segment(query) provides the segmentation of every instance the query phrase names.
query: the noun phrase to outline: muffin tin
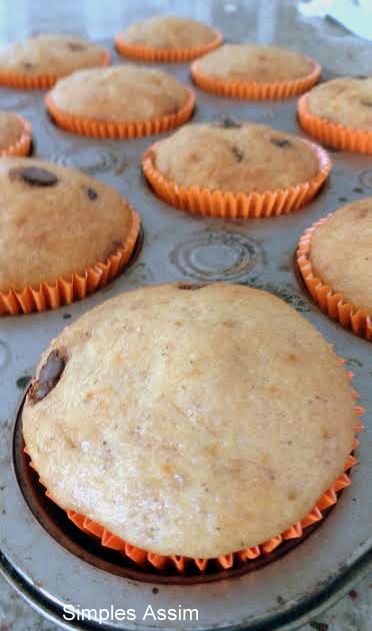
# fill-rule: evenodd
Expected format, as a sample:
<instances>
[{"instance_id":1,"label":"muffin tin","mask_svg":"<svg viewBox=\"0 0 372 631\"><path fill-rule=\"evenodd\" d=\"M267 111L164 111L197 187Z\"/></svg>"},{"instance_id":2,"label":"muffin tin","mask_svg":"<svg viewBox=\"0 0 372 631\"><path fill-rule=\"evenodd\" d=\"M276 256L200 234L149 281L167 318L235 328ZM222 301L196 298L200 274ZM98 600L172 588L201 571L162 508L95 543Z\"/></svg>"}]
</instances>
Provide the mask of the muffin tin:
<instances>
[{"instance_id":1,"label":"muffin tin","mask_svg":"<svg viewBox=\"0 0 372 631\"><path fill-rule=\"evenodd\" d=\"M140 621L148 604L155 608L198 608L200 620L187 623L187 629L198 631L210 629L252 629L295 628L327 598L336 599L348 588L350 581L368 570L371 564L371 534L370 527L372 470L368 463L372 440L368 427L372 406L372 368L370 344L330 321L311 301L295 269L294 254L299 237L314 221L344 203L372 194L372 161L368 156L332 152L334 167L329 181L311 204L293 214L276 218L233 222L192 216L166 205L153 194L141 173L140 160L142 153L157 138L145 138L129 141L94 140L70 135L56 128L45 113L43 94L0 89L1 108L17 111L30 120L33 126L35 156L81 169L118 188L142 216L144 234L131 265L117 280L87 299L53 312L0 319L0 379L2 400L0 428L0 568L4 575L35 609L64 628L77 628L63 620L63 605L70 604L82 608L135 608L139 619L135 622L79 622L80 629L135 629L142 631L157 629L185 629L185 621ZM185 581L169 576L158 577L120 564L114 552L105 551L72 526L43 494L23 454L18 409L26 386L43 351L52 337L87 310L122 291L144 285L175 280L202 282L222 280L249 284L275 293L290 303L315 325L346 360L348 368L355 373L354 386L360 393L360 404L368 408L363 420L365 427L357 453L360 463L351 471L352 485L344 491L335 508L311 533L295 546L284 547L263 566L237 576L207 575L203 580L187 577ZM296 122L296 100L260 103L221 99L197 90L197 107L193 121L217 120L228 116L240 120L248 119L302 135ZM190 84L188 65L163 64L162 68Z\"/></svg>"}]
</instances>

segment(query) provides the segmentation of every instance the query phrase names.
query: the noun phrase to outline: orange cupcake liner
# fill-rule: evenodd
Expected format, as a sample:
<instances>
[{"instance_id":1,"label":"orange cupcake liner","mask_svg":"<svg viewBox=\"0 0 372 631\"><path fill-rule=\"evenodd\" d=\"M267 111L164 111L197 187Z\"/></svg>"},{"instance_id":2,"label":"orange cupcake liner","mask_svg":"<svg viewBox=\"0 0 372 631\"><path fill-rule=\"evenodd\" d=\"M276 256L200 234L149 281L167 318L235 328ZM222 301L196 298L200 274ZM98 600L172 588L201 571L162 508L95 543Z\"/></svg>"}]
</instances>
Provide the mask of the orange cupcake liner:
<instances>
[{"instance_id":1,"label":"orange cupcake liner","mask_svg":"<svg viewBox=\"0 0 372 631\"><path fill-rule=\"evenodd\" d=\"M0 151L0 157L11 156L26 156L30 153L32 138L32 131L31 124L25 119L21 116L17 115L22 124L22 132L20 137L18 141L6 149Z\"/></svg>"},{"instance_id":2,"label":"orange cupcake liner","mask_svg":"<svg viewBox=\"0 0 372 631\"><path fill-rule=\"evenodd\" d=\"M302 538L303 530L323 519L323 512L337 503L338 493L351 484L351 479L347 473L358 461L351 452L345 463L344 471L335 481L321 496L311 511L299 521L280 534L271 538L260 544L212 559L208 558L194 558L181 555L159 555L133 545L114 534L95 521L73 510L67 510L60 506L47 489L46 484L39 478L40 483L46 488L45 495L64 511L72 522L82 531L99 539L102 546L119 552L125 557L140 566L151 567L161 571L169 567L181 574L190 566L202 573L208 570L209 563L214 562L222 569L229 569L239 564L244 563L270 553L287 540ZM357 421L354 428L355 434L360 432L365 428L358 418L366 412L362 406L355 406L355 413ZM360 441L355 436L351 446L352 453L358 446ZM356 400L360 395L353 389L353 395ZM35 465L30 460L30 466L37 472ZM351 380L354 374L349 371L348 376ZM28 454L27 445L23 450ZM344 359L340 358L342 364L346 363Z\"/></svg>"},{"instance_id":3,"label":"orange cupcake liner","mask_svg":"<svg viewBox=\"0 0 372 631\"><path fill-rule=\"evenodd\" d=\"M188 88L188 97L185 103L177 112L143 121L121 122L116 122L102 121L87 117L70 114L58 108L53 99L51 92L46 95L46 106L55 123L64 130L75 134L98 138L112 138L110 139L122 138L131 139L143 136L158 134L165 131L171 130L185 123L192 115L195 105L195 96L192 90Z\"/></svg>"},{"instance_id":4,"label":"orange cupcake liner","mask_svg":"<svg viewBox=\"0 0 372 631\"><path fill-rule=\"evenodd\" d=\"M310 112L308 100L308 95L304 94L298 101L298 119L303 130L315 138L323 144L345 150L367 154L372 154L372 131L351 128L338 124L317 116Z\"/></svg>"},{"instance_id":5,"label":"orange cupcake liner","mask_svg":"<svg viewBox=\"0 0 372 631\"><path fill-rule=\"evenodd\" d=\"M40 312L52 309L56 309L64 305L68 305L83 298L101 288L116 277L122 270L131 257L138 237L140 226L140 219L137 213L132 210L132 223L130 231L123 245L119 247L103 261L99 261L93 266L88 268L81 274L73 273L69 279L60 277L53 283L42 282L37 289L28 284L24 289L18 291L12 288L6 292L0 292L0 316L27 314L35 311Z\"/></svg>"},{"instance_id":6,"label":"orange cupcake liner","mask_svg":"<svg viewBox=\"0 0 372 631\"><path fill-rule=\"evenodd\" d=\"M157 169L155 160L156 152L159 142L152 145L144 154L142 160L143 172L157 195L167 203L188 212L209 216L236 219L243 219L276 216L292 212L304 206L312 200L329 175L332 167L332 162L326 151L319 146L304 140L313 150L318 158L319 170L316 175L309 180L288 188L262 192L240 193L226 192L195 186L189 187L178 185L172 180L168 179Z\"/></svg>"},{"instance_id":7,"label":"orange cupcake liner","mask_svg":"<svg viewBox=\"0 0 372 631\"><path fill-rule=\"evenodd\" d=\"M338 321L345 328L350 329L356 334L364 338L369 341L372 341L372 316L364 309L359 308L346 300L346 298L339 292L335 292L331 286L323 282L320 278L315 275L311 261L311 242L314 231L327 220L332 213L326 217L322 218L307 229L300 239L296 255L297 264L309 293L322 311L331 318Z\"/></svg>"},{"instance_id":8,"label":"orange cupcake liner","mask_svg":"<svg viewBox=\"0 0 372 631\"><path fill-rule=\"evenodd\" d=\"M262 555L269 554L285 541L300 538L304 529L323 519L323 511L336 504L338 498L337 494L352 483L346 472L357 463L357 459L350 454L344 466L344 471L322 495L314 507L306 516L279 535L273 537L259 545L254 546L212 559L208 558L194 558L177 555L166 556L150 552L132 545L109 531L98 523L75 511L71 510L65 511L69 519L81 530L87 534L93 535L99 539L102 546L122 553L126 557L140 566L148 565L160 571L170 566L182 574L190 565L196 567L198 571L202 573L206 571L211 561L215 561L221 569L229 569L243 562L255 559ZM58 505L58 503L47 489L46 496ZM354 439L352 449L356 448L359 441ZM363 428L359 423L355 429L359 431ZM31 461L30 466L36 471L35 467ZM41 479L40 484L45 485Z\"/></svg>"},{"instance_id":9,"label":"orange cupcake liner","mask_svg":"<svg viewBox=\"0 0 372 631\"><path fill-rule=\"evenodd\" d=\"M199 69L197 60L192 64L191 69L192 79L197 86L205 91L210 92L216 95L236 99L259 100L273 100L290 98L307 91L315 85L319 78L322 69L320 65L317 61L310 59L313 65L312 71L307 75L297 80L261 83L252 81L234 80L226 80L206 74Z\"/></svg>"},{"instance_id":10,"label":"orange cupcake liner","mask_svg":"<svg viewBox=\"0 0 372 631\"><path fill-rule=\"evenodd\" d=\"M202 56L221 45L223 41L223 36L219 31L214 29L214 38L208 43L197 47L181 49L162 48L158 49L148 46L138 45L132 44L124 40L120 33L116 35L114 39L116 50L123 56L138 60L142 60L148 62L173 62L180 63L190 61Z\"/></svg>"},{"instance_id":11,"label":"orange cupcake liner","mask_svg":"<svg viewBox=\"0 0 372 631\"><path fill-rule=\"evenodd\" d=\"M64 78L64 76L59 76L51 74L33 75L24 74L6 70L0 70L0 85L21 90L44 90L49 89L55 85L58 80ZM111 57L109 51L105 50L102 60L100 65L105 66L109 64Z\"/></svg>"}]
</instances>

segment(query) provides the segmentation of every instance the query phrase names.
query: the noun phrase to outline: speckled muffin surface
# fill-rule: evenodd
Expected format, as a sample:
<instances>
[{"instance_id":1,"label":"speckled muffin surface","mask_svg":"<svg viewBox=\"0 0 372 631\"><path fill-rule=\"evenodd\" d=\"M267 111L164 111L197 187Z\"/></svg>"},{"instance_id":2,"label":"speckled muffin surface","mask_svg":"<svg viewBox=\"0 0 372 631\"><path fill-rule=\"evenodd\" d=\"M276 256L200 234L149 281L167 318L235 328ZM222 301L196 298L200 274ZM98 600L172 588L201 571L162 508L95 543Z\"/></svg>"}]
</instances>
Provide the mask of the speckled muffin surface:
<instances>
[{"instance_id":1,"label":"speckled muffin surface","mask_svg":"<svg viewBox=\"0 0 372 631\"><path fill-rule=\"evenodd\" d=\"M189 18L173 16L157 16L141 22L136 23L120 33L119 36L122 40L133 45L144 46L157 49L187 49L196 48L209 43L215 38L215 31L207 25L193 19Z\"/></svg>"},{"instance_id":2,"label":"speckled muffin surface","mask_svg":"<svg viewBox=\"0 0 372 631\"><path fill-rule=\"evenodd\" d=\"M342 471L351 446L355 421L351 385L337 357L318 331L293 308L269 293L237 285L219 283L190 290L186 284L142 288L123 294L90 311L60 334L44 353L23 409L23 431L28 451L43 482L61 507L86 515L131 544L156 553L208 558L256 545L281 532L304 516Z\"/></svg>"},{"instance_id":3,"label":"speckled muffin surface","mask_svg":"<svg viewBox=\"0 0 372 631\"><path fill-rule=\"evenodd\" d=\"M319 170L318 158L311 146L296 136L261 125L234 122L228 119L216 124L196 124L184 126L159 144L155 151L156 166L162 175L180 185L229 191L236 193L256 191L261 192L289 187L312 178Z\"/></svg>"},{"instance_id":4,"label":"speckled muffin surface","mask_svg":"<svg viewBox=\"0 0 372 631\"><path fill-rule=\"evenodd\" d=\"M310 257L315 276L319 277L323 283L330 285L335 292L340 292L346 300L358 307L366 310L372 316L372 196L349 204L340 208L330 215L327 220L317 227L312 235Z\"/></svg>"},{"instance_id":5,"label":"speckled muffin surface","mask_svg":"<svg viewBox=\"0 0 372 631\"><path fill-rule=\"evenodd\" d=\"M314 62L298 53L277 47L269 47L246 44L226 44L197 61L198 70L210 76L229 81L242 81L262 83L282 82L305 78L314 68Z\"/></svg>"},{"instance_id":6,"label":"speckled muffin surface","mask_svg":"<svg viewBox=\"0 0 372 631\"><path fill-rule=\"evenodd\" d=\"M372 77L361 79L347 77L333 79L313 88L308 95L308 105L309 109L312 114L325 119L331 122L355 129L359 129L372 132Z\"/></svg>"},{"instance_id":7,"label":"speckled muffin surface","mask_svg":"<svg viewBox=\"0 0 372 631\"><path fill-rule=\"evenodd\" d=\"M0 111L0 152L5 151L15 144L20 141L21 137L24 132L24 125L22 121L15 113L11 112L4 111Z\"/></svg>"},{"instance_id":8,"label":"speckled muffin surface","mask_svg":"<svg viewBox=\"0 0 372 631\"><path fill-rule=\"evenodd\" d=\"M102 65L107 58L108 53L105 48L77 37L64 35L40 35L21 42L14 43L0 53L0 71L6 71L18 74L33 76L44 75L63 76L80 69L93 67Z\"/></svg>"},{"instance_id":9,"label":"speckled muffin surface","mask_svg":"<svg viewBox=\"0 0 372 631\"><path fill-rule=\"evenodd\" d=\"M82 71L74 74L58 82L50 94L56 106L63 112L94 119L100 121L125 122L146 120L178 112L187 101L189 94L187 88L169 74L160 71L128 64L114 67Z\"/></svg>"},{"instance_id":10,"label":"speckled muffin surface","mask_svg":"<svg viewBox=\"0 0 372 631\"><path fill-rule=\"evenodd\" d=\"M114 189L80 172L50 163L32 159L10 158L0 158L0 291L5 292L12 288L19 291L29 284L37 289L42 281L53 282L59 277L70 279L73 272L82 274L86 269L99 261L105 261L108 256L123 243L131 227L132 212L125 199Z\"/></svg>"}]
</instances>

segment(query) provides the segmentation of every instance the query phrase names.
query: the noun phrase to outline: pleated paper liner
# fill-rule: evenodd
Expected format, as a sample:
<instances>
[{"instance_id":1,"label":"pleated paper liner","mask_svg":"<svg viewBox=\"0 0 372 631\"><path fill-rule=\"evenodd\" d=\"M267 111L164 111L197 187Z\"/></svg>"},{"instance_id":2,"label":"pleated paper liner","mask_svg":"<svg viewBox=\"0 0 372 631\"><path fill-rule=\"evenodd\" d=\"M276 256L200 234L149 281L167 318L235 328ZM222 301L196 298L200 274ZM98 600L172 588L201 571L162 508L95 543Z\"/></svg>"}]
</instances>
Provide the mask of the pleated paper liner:
<instances>
[{"instance_id":1,"label":"pleated paper liner","mask_svg":"<svg viewBox=\"0 0 372 631\"><path fill-rule=\"evenodd\" d=\"M114 39L117 51L123 56L138 60L142 60L148 62L176 62L180 63L190 61L202 56L221 45L223 41L223 35L218 31L214 29L214 38L208 43L197 47L180 49L162 48L154 48L149 46L137 45L127 42L119 32Z\"/></svg>"},{"instance_id":2,"label":"pleated paper liner","mask_svg":"<svg viewBox=\"0 0 372 631\"><path fill-rule=\"evenodd\" d=\"M209 75L201 71L197 60L191 65L191 73L193 81L197 86L205 91L210 92L216 95L235 99L258 100L273 100L290 98L303 93L311 89L318 81L321 71L321 67L319 63L312 59L313 70L307 75L300 79L284 81L263 83L251 81L221 79L217 77Z\"/></svg>"},{"instance_id":3,"label":"pleated paper liner","mask_svg":"<svg viewBox=\"0 0 372 631\"><path fill-rule=\"evenodd\" d=\"M298 101L298 118L302 129L323 144L340 149L367 154L372 154L372 131L350 128L339 124L333 123L326 119L318 117L310 112L308 100L308 95L304 94Z\"/></svg>"},{"instance_id":4,"label":"pleated paper liner","mask_svg":"<svg viewBox=\"0 0 372 631\"><path fill-rule=\"evenodd\" d=\"M312 225L301 237L296 254L297 264L309 293L320 308L324 312L331 318L338 321L345 328L351 329L354 333L372 342L372 318L365 309L359 308L346 300L346 299L341 293L334 291L330 285L323 282L320 278L315 275L310 258L311 252L311 242L314 231L322 224L326 221L328 217L324 217Z\"/></svg>"},{"instance_id":5,"label":"pleated paper liner","mask_svg":"<svg viewBox=\"0 0 372 631\"><path fill-rule=\"evenodd\" d=\"M332 167L332 162L326 151L317 145L308 142L318 158L319 170L317 174L309 180L288 188L262 192L240 193L226 192L195 186L189 187L178 185L172 180L166 178L156 167L156 150L159 143L155 143L144 154L142 160L142 166L144 174L154 190L157 196L169 204L188 212L209 216L237 219L243 219L276 216L292 212L304 206L312 200L329 175Z\"/></svg>"},{"instance_id":6,"label":"pleated paper liner","mask_svg":"<svg viewBox=\"0 0 372 631\"><path fill-rule=\"evenodd\" d=\"M185 103L177 112L159 117L149 119L144 121L120 122L101 121L91 118L70 114L59 109L53 99L51 92L46 95L46 106L55 123L64 130L70 132L80 135L98 138L109 138L113 139L120 138L132 139L138 137L152 135L171 130L185 123L192 115L195 105L195 96L192 90L188 88L188 97Z\"/></svg>"},{"instance_id":7,"label":"pleated paper liner","mask_svg":"<svg viewBox=\"0 0 372 631\"><path fill-rule=\"evenodd\" d=\"M200 573L208 572L208 567L212 562L222 569L228 570L239 564L246 563L263 555L269 554L287 540L302 538L303 530L322 520L324 511L336 504L338 498L337 493L351 484L350 478L346 472L358 462L351 452L345 463L344 471L326 491L321 496L311 511L302 519L282 533L269 539L261 544L221 556L215 559L205 558L193 558L180 555L163 556L134 546L112 533L96 522L75 511L69 510L65 511L69 519L82 531L99 539L102 546L119 552L125 557L142 567L151 567L161 571L168 567L182 574L191 566ZM361 406L355 406L356 417L362 416L366 410ZM355 427L355 433L359 432L364 428L358 418ZM351 449L352 453L357 447L359 440L354 437ZM59 506L58 502L53 497L47 489L46 496ZM37 472L35 465L30 461L30 466ZM351 380L354 373L348 372L348 376ZM354 399L358 398L358 393L354 390ZM340 358L340 363L345 364L345 360ZM39 479L40 483L46 488L45 484ZM28 454L27 447L23 450Z\"/></svg>"},{"instance_id":8,"label":"pleated paper liner","mask_svg":"<svg viewBox=\"0 0 372 631\"><path fill-rule=\"evenodd\" d=\"M22 132L20 137L18 141L6 149L0 151L0 157L11 156L27 156L30 152L31 148L32 136L32 131L31 124L25 119L17 114L18 118L22 124Z\"/></svg>"},{"instance_id":9,"label":"pleated paper liner","mask_svg":"<svg viewBox=\"0 0 372 631\"><path fill-rule=\"evenodd\" d=\"M306 528L323 519L323 511L336 504L338 498L337 493L350 485L351 481L346 472L357 463L356 458L351 454L344 465L345 472L341 475L335 481L320 498L312 510L302 519L281 534L273 537L259 545L251 547L221 556L215 559L186 557L181 555L164 556L144 550L130 544L112 533L96 522L75 511L65 511L69 519L82 531L99 539L102 546L117 551L138 565L151 567L161 571L169 567L181 573L185 572L190 565L200 573L208 571L208 565L213 561L222 569L227 570L239 564L253 560L262 555L268 554L275 550L280 544L288 540L300 538ZM46 496L58 505L47 489ZM352 449L357 448L358 440L354 439ZM356 431L362 430L362 425L358 424ZM35 467L31 461L30 466L36 471ZM40 480L40 484L46 485Z\"/></svg>"},{"instance_id":10,"label":"pleated paper liner","mask_svg":"<svg viewBox=\"0 0 372 631\"><path fill-rule=\"evenodd\" d=\"M101 288L116 277L121 272L132 256L139 233L140 227L140 220L138 215L132 210L132 225L123 245L119 247L103 261L98 261L94 266L87 268L83 274L73 273L69 279L59 278L53 283L42 282L37 289L29 285L19 292L12 288L7 292L0 292L0 316L27 314L36 311L40 312L51 309L55 309L82 299Z\"/></svg>"},{"instance_id":11,"label":"pleated paper liner","mask_svg":"<svg viewBox=\"0 0 372 631\"><path fill-rule=\"evenodd\" d=\"M64 77L51 74L34 75L30 75L26 73L18 73L13 71L3 70L0 69L0 85L15 89L24 90L44 90L52 88L59 79ZM109 64L111 59L109 51L106 49L102 58L101 66L105 66Z\"/></svg>"}]
</instances>

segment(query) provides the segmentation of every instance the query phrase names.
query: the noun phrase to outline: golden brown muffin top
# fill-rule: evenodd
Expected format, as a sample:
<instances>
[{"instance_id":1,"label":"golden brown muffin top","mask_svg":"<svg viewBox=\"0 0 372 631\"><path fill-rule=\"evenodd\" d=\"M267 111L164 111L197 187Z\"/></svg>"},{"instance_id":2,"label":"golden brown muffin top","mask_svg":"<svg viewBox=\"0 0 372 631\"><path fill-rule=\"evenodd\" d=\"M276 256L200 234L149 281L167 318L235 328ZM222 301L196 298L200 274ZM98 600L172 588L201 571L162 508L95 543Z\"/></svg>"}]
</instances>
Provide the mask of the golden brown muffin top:
<instances>
[{"instance_id":1,"label":"golden brown muffin top","mask_svg":"<svg viewBox=\"0 0 372 631\"><path fill-rule=\"evenodd\" d=\"M128 121L140 121L175 113L184 105L188 97L187 88L168 73L128 64L113 67L88 70L75 73L64 79L60 80L52 90L51 95L57 107L66 112L103 121L123 122Z\"/></svg>"},{"instance_id":2,"label":"golden brown muffin top","mask_svg":"<svg viewBox=\"0 0 372 631\"><path fill-rule=\"evenodd\" d=\"M215 32L211 27L191 18L172 16L157 16L134 24L119 34L122 40L135 45L144 46L159 49L186 49L195 48L210 43L215 37Z\"/></svg>"},{"instance_id":3,"label":"golden brown muffin top","mask_svg":"<svg viewBox=\"0 0 372 631\"><path fill-rule=\"evenodd\" d=\"M316 228L312 236L310 257L314 272L325 284L330 284L335 292L339 292L349 301L358 307L366 309L368 313L372 316L372 197L353 202L338 209L328 217L326 221Z\"/></svg>"},{"instance_id":4,"label":"golden brown muffin top","mask_svg":"<svg viewBox=\"0 0 372 631\"><path fill-rule=\"evenodd\" d=\"M238 285L219 283L189 290L185 284L148 287L124 293L87 313L58 336L43 355L23 411L23 428L26 445L37 471L59 505L88 516L133 545L161 554L209 558L256 545L283 531L303 517L340 474L351 447L355 421L352 388L337 356L318 331L293 308L269 293Z\"/></svg>"},{"instance_id":5,"label":"golden brown muffin top","mask_svg":"<svg viewBox=\"0 0 372 631\"><path fill-rule=\"evenodd\" d=\"M39 35L20 42L14 43L0 53L0 69L17 73L31 75L51 75L64 76L79 69L95 67L101 65L106 55L106 50L102 47L74 36L66 35Z\"/></svg>"},{"instance_id":6,"label":"golden brown muffin top","mask_svg":"<svg viewBox=\"0 0 372 631\"><path fill-rule=\"evenodd\" d=\"M286 81L303 78L313 70L314 66L313 62L299 53L273 46L260 46L248 44L226 44L209 53L197 62L197 69L208 75L231 81L249 81L261 83Z\"/></svg>"},{"instance_id":7,"label":"golden brown muffin top","mask_svg":"<svg viewBox=\"0 0 372 631\"><path fill-rule=\"evenodd\" d=\"M343 125L347 127L372 131L372 77L364 79L360 79L348 77L342 77L321 84L313 88L308 94L309 108L312 114L328 120L334 123Z\"/></svg>"},{"instance_id":8,"label":"golden brown muffin top","mask_svg":"<svg viewBox=\"0 0 372 631\"><path fill-rule=\"evenodd\" d=\"M7 150L13 145L14 145L20 140L24 130L24 127L21 119L15 113L11 112L4 111L0 111L0 151Z\"/></svg>"},{"instance_id":9,"label":"golden brown muffin top","mask_svg":"<svg viewBox=\"0 0 372 631\"><path fill-rule=\"evenodd\" d=\"M7 291L11 287L20 290L30 283L36 289L42 281L53 282L59 277L70 278L73 272L81 273L98 261L102 261L123 242L131 227L131 211L125 199L114 189L78 171L30 158L0 158L0 291Z\"/></svg>"},{"instance_id":10,"label":"golden brown muffin top","mask_svg":"<svg viewBox=\"0 0 372 631\"><path fill-rule=\"evenodd\" d=\"M310 145L296 136L261 125L237 122L227 119L218 124L191 124L181 128L159 144L156 150L156 165L163 175L181 185L237 192L265 191L288 187L310 179L319 171L318 159Z\"/></svg>"}]
</instances>

